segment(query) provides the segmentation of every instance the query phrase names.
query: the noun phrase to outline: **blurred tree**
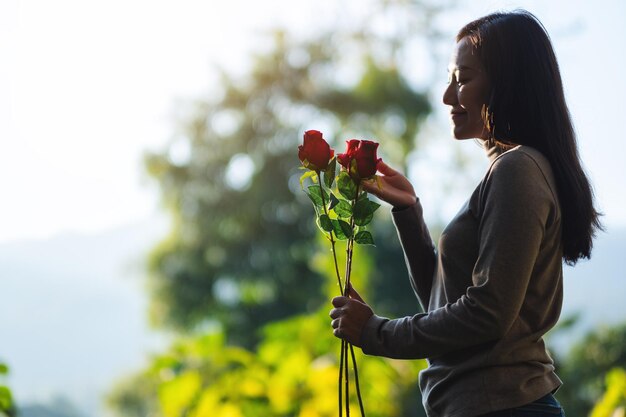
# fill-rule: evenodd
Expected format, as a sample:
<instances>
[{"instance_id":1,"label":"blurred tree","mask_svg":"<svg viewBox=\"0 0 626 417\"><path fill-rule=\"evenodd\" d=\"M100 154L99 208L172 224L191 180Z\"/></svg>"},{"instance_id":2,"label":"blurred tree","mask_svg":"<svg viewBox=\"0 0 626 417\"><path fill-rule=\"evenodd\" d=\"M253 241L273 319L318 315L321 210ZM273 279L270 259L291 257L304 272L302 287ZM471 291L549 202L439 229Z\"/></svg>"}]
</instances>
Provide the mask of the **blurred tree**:
<instances>
[{"instance_id":1,"label":"blurred tree","mask_svg":"<svg viewBox=\"0 0 626 417\"><path fill-rule=\"evenodd\" d=\"M15 405L13 399L12 393L8 386L0 383L0 417L11 417L15 416ZM9 370L8 366L4 363L0 361L0 378L2 378L8 374Z\"/></svg>"},{"instance_id":2,"label":"blurred tree","mask_svg":"<svg viewBox=\"0 0 626 417\"><path fill-rule=\"evenodd\" d=\"M280 417L284 416L325 417L336 416L338 408L337 399L338 357L339 344L328 330L327 310L322 310L315 314L296 317L265 327L263 340L255 354L240 347L228 346L220 333L178 340L167 353L154 358L149 368L118 387L109 398L109 403L120 417L180 417L240 417L247 416ZM416 373L425 366L425 361L395 361L369 357L359 363L359 374L367 415L372 417L419 416L418 389L414 381ZM352 410L358 409L355 397Z\"/></svg>"},{"instance_id":3,"label":"blurred tree","mask_svg":"<svg viewBox=\"0 0 626 417\"><path fill-rule=\"evenodd\" d=\"M594 406L600 399L607 388L605 376L615 367L626 368L626 323L612 327L600 328L588 334L574 346L563 360L556 359L557 365L557 371L564 383L557 393L558 398L566 410L568 417L587 417Z\"/></svg>"},{"instance_id":4,"label":"blurred tree","mask_svg":"<svg viewBox=\"0 0 626 417\"><path fill-rule=\"evenodd\" d=\"M195 103L182 118L179 132L166 150L146 156L147 171L159 183L164 203L171 213L172 227L170 236L153 251L149 264L152 299L151 315L155 323L182 331L192 331L218 325L225 333L228 343L252 348L258 340L258 329L267 323L301 313L314 311L328 298L323 289L327 278L311 270L310 262L315 250L313 216L305 195L298 189L297 148L304 130L314 128L324 131L327 138L375 138L381 142L382 155L394 165L407 168L407 156L416 147L419 128L431 109L425 92L412 87L398 65L403 45L415 37L433 36L429 18L441 8L418 1L387 1L378 2L372 12L372 20L382 11L395 20L385 22L397 29L380 36L370 28L370 22L318 32L314 39L296 40L283 31L275 31L270 50L256 56L251 71L240 79L222 73L221 91L209 100ZM374 258L370 283L375 289L371 299L374 305L381 301L381 313L395 315L414 314L419 307L403 277L406 273L398 242L387 215L376 227L377 249L367 252ZM338 152L343 150L343 141L334 140Z\"/></svg>"}]
</instances>

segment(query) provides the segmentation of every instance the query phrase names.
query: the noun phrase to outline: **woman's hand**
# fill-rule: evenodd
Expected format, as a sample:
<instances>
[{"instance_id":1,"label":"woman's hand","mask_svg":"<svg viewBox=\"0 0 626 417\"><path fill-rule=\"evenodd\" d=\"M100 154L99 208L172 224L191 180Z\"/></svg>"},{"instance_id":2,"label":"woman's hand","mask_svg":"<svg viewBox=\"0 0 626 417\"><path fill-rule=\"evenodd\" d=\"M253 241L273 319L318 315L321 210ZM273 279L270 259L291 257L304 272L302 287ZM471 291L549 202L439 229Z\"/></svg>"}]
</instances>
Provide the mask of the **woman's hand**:
<instances>
[{"instance_id":1,"label":"woman's hand","mask_svg":"<svg viewBox=\"0 0 626 417\"><path fill-rule=\"evenodd\" d=\"M362 186L365 191L375 195L382 200L397 208L402 208L412 206L416 201L416 195L413 187L407 178L399 172L390 167L381 160L378 164L378 170L382 175L377 176L378 181L363 181Z\"/></svg>"},{"instance_id":2,"label":"woman's hand","mask_svg":"<svg viewBox=\"0 0 626 417\"><path fill-rule=\"evenodd\" d=\"M344 296L340 296L333 298L332 303L335 308L330 311L330 317L333 319L331 325L333 328L333 334L337 337L347 341L354 346L361 347L360 341L363 328L373 313L372 309L368 306L354 289L350 288L349 294L350 298Z\"/></svg>"}]
</instances>

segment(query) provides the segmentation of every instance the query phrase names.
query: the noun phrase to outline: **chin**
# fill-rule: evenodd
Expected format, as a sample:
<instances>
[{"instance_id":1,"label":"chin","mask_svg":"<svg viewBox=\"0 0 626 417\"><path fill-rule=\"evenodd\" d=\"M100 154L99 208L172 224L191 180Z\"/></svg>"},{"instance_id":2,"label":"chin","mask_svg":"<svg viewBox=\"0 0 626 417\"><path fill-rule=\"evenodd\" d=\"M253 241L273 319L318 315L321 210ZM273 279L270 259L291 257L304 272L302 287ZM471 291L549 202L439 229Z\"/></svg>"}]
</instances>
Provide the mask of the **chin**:
<instances>
[{"instance_id":1,"label":"chin","mask_svg":"<svg viewBox=\"0 0 626 417\"><path fill-rule=\"evenodd\" d=\"M477 131L474 129L465 129L461 126L455 126L452 130L452 135L455 139L460 140L473 139L477 139L484 140L485 132L481 131Z\"/></svg>"},{"instance_id":2,"label":"chin","mask_svg":"<svg viewBox=\"0 0 626 417\"><path fill-rule=\"evenodd\" d=\"M461 130L453 129L452 132L452 136L457 140L461 140L472 139L477 137L479 136L472 135L462 131Z\"/></svg>"}]
</instances>

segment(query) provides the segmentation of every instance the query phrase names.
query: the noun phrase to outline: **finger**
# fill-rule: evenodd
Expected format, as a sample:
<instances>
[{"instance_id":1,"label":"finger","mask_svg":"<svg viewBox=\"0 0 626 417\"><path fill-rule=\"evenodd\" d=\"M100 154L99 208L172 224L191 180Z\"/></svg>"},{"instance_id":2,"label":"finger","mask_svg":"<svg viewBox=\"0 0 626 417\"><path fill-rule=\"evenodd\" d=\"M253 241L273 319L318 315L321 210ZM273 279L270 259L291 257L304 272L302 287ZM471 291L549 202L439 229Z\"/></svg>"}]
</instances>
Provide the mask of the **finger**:
<instances>
[{"instance_id":1,"label":"finger","mask_svg":"<svg viewBox=\"0 0 626 417\"><path fill-rule=\"evenodd\" d=\"M339 328L339 319L335 319L331 321L331 326L334 330L335 329Z\"/></svg>"},{"instance_id":2,"label":"finger","mask_svg":"<svg viewBox=\"0 0 626 417\"><path fill-rule=\"evenodd\" d=\"M380 161L377 166L377 170L382 174L387 176L400 175L402 174L398 171L392 168L383 161Z\"/></svg>"},{"instance_id":3,"label":"finger","mask_svg":"<svg viewBox=\"0 0 626 417\"><path fill-rule=\"evenodd\" d=\"M332 299L332 301L331 301L334 307L341 307L345 305L348 301L348 298L344 296L337 296Z\"/></svg>"},{"instance_id":4,"label":"finger","mask_svg":"<svg viewBox=\"0 0 626 417\"><path fill-rule=\"evenodd\" d=\"M331 310L329 315L332 319L336 319L340 317L344 314L344 309L342 308L336 308Z\"/></svg>"},{"instance_id":5,"label":"finger","mask_svg":"<svg viewBox=\"0 0 626 417\"><path fill-rule=\"evenodd\" d=\"M355 299L365 304L365 302L360 295L354 288L355 287L350 286L349 290L349 294L351 298Z\"/></svg>"}]
</instances>

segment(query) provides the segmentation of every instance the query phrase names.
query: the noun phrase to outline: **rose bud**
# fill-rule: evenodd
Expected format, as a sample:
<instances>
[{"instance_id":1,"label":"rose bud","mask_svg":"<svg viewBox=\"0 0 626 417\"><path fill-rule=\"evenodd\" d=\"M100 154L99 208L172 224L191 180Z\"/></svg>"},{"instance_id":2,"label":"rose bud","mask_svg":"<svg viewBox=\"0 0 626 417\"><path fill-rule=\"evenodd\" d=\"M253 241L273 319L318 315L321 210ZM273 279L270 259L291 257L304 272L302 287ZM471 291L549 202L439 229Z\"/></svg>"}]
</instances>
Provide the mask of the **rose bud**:
<instances>
[{"instance_id":1,"label":"rose bud","mask_svg":"<svg viewBox=\"0 0 626 417\"><path fill-rule=\"evenodd\" d=\"M354 153L355 153L360 143L360 141L356 139L351 139L348 141L346 141L347 145L347 148L345 153L337 155L337 161L344 167L349 170L351 161L354 157Z\"/></svg>"},{"instance_id":2,"label":"rose bud","mask_svg":"<svg viewBox=\"0 0 626 417\"><path fill-rule=\"evenodd\" d=\"M330 147L330 145L322 138L322 133L316 130L309 130L304 133L304 139L303 144L298 147L299 150L298 157L305 167L312 170L319 171L326 169L334 155L334 151Z\"/></svg>"}]
</instances>

